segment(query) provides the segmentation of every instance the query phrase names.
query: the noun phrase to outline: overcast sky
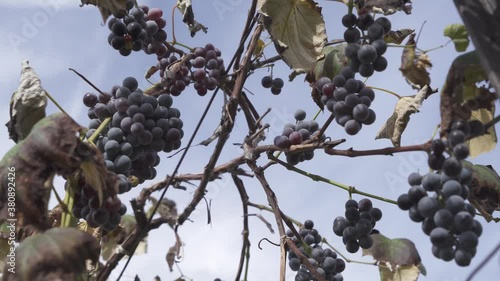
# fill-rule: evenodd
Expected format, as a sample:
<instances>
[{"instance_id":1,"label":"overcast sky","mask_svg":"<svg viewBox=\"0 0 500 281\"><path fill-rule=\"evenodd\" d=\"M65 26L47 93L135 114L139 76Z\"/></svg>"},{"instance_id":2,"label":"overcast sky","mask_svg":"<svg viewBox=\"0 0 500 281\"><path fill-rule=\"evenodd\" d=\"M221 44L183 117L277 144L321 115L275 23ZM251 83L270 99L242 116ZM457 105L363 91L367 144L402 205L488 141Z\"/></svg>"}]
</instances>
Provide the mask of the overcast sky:
<instances>
[{"instance_id":1,"label":"overcast sky","mask_svg":"<svg viewBox=\"0 0 500 281\"><path fill-rule=\"evenodd\" d=\"M5 124L9 117L8 100L18 86L21 60L28 59L40 78L45 89L81 124L86 126L88 121L81 97L94 90L67 68L75 68L105 92L128 76L135 76L144 90L150 84L142 78L148 68L156 63L156 58L139 52L124 58L107 44L108 28L102 26L102 20L97 8L91 6L79 7L77 0L0 0L0 51L1 57L0 82L2 86L4 102L0 104L0 124ZM203 201L188 221L180 229L179 233L185 244L183 260L179 265L185 275L197 281L208 281L218 277L224 280L234 280L241 245L242 213L239 196L230 178L225 177L220 181L209 184L207 198L212 201L212 224L207 226L206 209ZM408 174L414 171L428 171L425 153L398 154L393 157L378 156L353 159L327 156L318 151L312 161L299 164L299 168L394 200L409 188L405 181ZM266 175L278 198L282 210L288 215L300 221L312 219L320 233L348 257L357 260L371 261L371 257L361 257L361 253L347 254L340 238L332 233L332 219L344 213L344 203L348 198L347 192L274 166L266 170ZM428 274L423 280L462 281L498 241L498 225L488 224L480 218L484 231L479 243L477 254L468 268L460 268L453 262L448 263L435 259L431 252L431 244L419 225L409 220L407 212L400 211L396 206L374 200L374 205L384 211L383 219L376 226L389 238L405 237L415 242ZM228 62L236 49L250 2L241 0L217 0L213 1L193 1L196 19L208 27L210 32L191 38L182 22L179 12L175 14L177 40L192 47L212 43L221 50L224 60ZM293 112L300 108L306 111L310 120L318 110L310 97L310 89L301 76L291 83L286 83L281 95L274 96L260 85L260 79L269 73L263 69L255 72L248 80L246 88L253 93L250 97L261 114L270 106L273 110L264 121L272 125L265 143L271 143L273 138L280 133L285 123L293 121ZM409 28L418 30L426 20L418 45L423 49L428 49L444 44L443 30L446 25L461 22L452 1L415 0L412 16L399 13L390 17L394 29ZM122 280L132 280L136 273L143 280L152 280L157 274L164 280L173 280L180 276L179 270L169 271L164 258L168 248L174 244L173 232L166 226L150 233L148 254L134 257ZM250 217L251 254L249 280L279 280L279 248L263 242L263 250L257 249L257 242L264 237L279 243L279 234L272 234L256 217ZM364 127L358 135L349 137L339 125L333 124L326 132L332 139L345 138L349 141L339 148L369 149L390 146L389 140L373 140L376 133L390 115L397 100L392 96L377 91L373 107L377 115L376 123ZM420 114L414 115L402 139L402 145L419 144L429 139L440 120L439 95L435 94L423 103ZM390 65L385 72L375 74L366 84L393 90L402 96L416 94L404 80L398 69L400 65L401 48L390 48L386 55ZM187 142L211 95L199 97L191 87L174 100L174 106L181 110L185 133L183 144ZM451 62L458 55L450 43L447 47L429 53L433 66L431 70L431 87L441 89ZM344 30L339 19L348 11L344 5L330 1L318 1L322 7L329 40L341 37ZM181 168L179 173L197 173L202 171L213 149L212 145L207 148L193 147ZM234 130L218 164L223 163L240 155L242 150L230 144L242 142L246 134L246 122L239 114ZM344 274L345 280L379 281L376 266L348 264ZM223 100L219 95L194 142L196 143L208 137L218 124ZM262 188L255 179L244 179L251 202L268 204ZM187 191L168 190L167 197L176 201L180 212L190 200L195 188L187 184ZM163 8L167 22L168 41L172 40L170 14L174 1L147 0L138 3ZM500 272L498 255L480 273L475 280L493 280ZM172 172L180 155L168 159L166 154L161 154L162 162L158 169L158 179ZM478 157L472 161L500 169L499 148L489 154ZM0 131L0 155L4 154L15 144L8 138L7 129ZM290 71L284 63L278 63L274 70L274 76L286 79ZM141 188L148 186L155 181L148 181L122 197L125 202L136 196ZM277 231L272 213L262 213ZM276 53L271 44L265 54L272 57ZM50 101L47 113L54 113L58 111ZM318 119L321 125L329 114L323 114ZM293 280L294 273L288 270L287 280ZM62 192L62 180L57 180L58 190ZM124 263L111 277L115 279ZM267 160L261 157L259 164L264 164ZM251 213L261 213L250 208Z\"/></svg>"}]
</instances>

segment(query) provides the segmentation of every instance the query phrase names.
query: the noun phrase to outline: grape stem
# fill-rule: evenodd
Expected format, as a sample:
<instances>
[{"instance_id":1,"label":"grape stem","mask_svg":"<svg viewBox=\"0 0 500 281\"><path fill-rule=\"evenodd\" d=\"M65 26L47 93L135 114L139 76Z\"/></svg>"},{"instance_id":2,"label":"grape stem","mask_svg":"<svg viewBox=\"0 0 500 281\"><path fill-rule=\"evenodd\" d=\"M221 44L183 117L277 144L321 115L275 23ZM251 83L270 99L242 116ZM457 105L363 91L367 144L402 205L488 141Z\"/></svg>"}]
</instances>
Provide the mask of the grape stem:
<instances>
[{"instance_id":1,"label":"grape stem","mask_svg":"<svg viewBox=\"0 0 500 281\"><path fill-rule=\"evenodd\" d=\"M246 192L246 190L242 180L234 173L231 174L234 183L238 190L242 204L243 212L243 229L242 233L243 239L243 244L242 246L240 260L235 280L240 280L241 275L245 261L246 261L244 279L242 280L247 280L248 267L250 256L249 248L250 248L249 234L248 211L248 206L249 198Z\"/></svg>"},{"instance_id":2,"label":"grape stem","mask_svg":"<svg viewBox=\"0 0 500 281\"><path fill-rule=\"evenodd\" d=\"M46 90L45 92L46 96L51 100L60 111L70 117L71 117L59 104Z\"/></svg>"},{"instance_id":3,"label":"grape stem","mask_svg":"<svg viewBox=\"0 0 500 281\"><path fill-rule=\"evenodd\" d=\"M484 128L485 126L485 132L489 130L489 128L494 126L496 123L500 122L500 115L497 115L495 118L486 124L485 124Z\"/></svg>"},{"instance_id":4,"label":"grape stem","mask_svg":"<svg viewBox=\"0 0 500 281\"><path fill-rule=\"evenodd\" d=\"M173 38L172 45L175 45L177 42L175 35L174 21L175 13L175 8L177 8L177 4L175 4L172 8L171 22L172 28L172 36Z\"/></svg>"},{"instance_id":5,"label":"grape stem","mask_svg":"<svg viewBox=\"0 0 500 281\"><path fill-rule=\"evenodd\" d=\"M95 140L108 124L110 122L111 118L112 117L107 117L100 125L92 135L87 139L89 143L95 144Z\"/></svg>"},{"instance_id":6,"label":"grape stem","mask_svg":"<svg viewBox=\"0 0 500 281\"><path fill-rule=\"evenodd\" d=\"M328 242L327 240L323 238L322 241L324 243L327 245L334 251L343 258L346 262L351 263L363 264L368 265L377 265L377 261L372 262L358 261L350 259L344 255L338 250L329 243Z\"/></svg>"},{"instance_id":7,"label":"grape stem","mask_svg":"<svg viewBox=\"0 0 500 281\"><path fill-rule=\"evenodd\" d=\"M347 3L348 7L348 14L352 14L353 9L354 5L353 0L349 0L348 5Z\"/></svg>"},{"instance_id":8,"label":"grape stem","mask_svg":"<svg viewBox=\"0 0 500 281\"><path fill-rule=\"evenodd\" d=\"M371 89L382 91L390 94L398 98L399 99L403 98L402 97L396 93L392 91L386 89L373 86L365 86L371 88L373 88Z\"/></svg>"},{"instance_id":9,"label":"grape stem","mask_svg":"<svg viewBox=\"0 0 500 281\"><path fill-rule=\"evenodd\" d=\"M277 55L270 58L266 59L262 61L257 61L251 65L251 70L259 69L257 68L267 67L269 63L270 64L273 63L282 59L283 58L279 55Z\"/></svg>"},{"instance_id":10,"label":"grape stem","mask_svg":"<svg viewBox=\"0 0 500 281\"><path fill-rule=\"evenodd\" d=\"M268 156L277 163L283 166L287 169L308 177L314 181L318 181L322 182L338 187L347 191L351 194L357 194L368 197L378 200L397 205L396 201L376 195L364 192L355 188L354 186L349 186L321 176L316 174L313 174L298 168L285 162L273 157L272 155Z\"/></svg>"},{"instance_id":11,"label":"grape stem","mask_svg":"<svg viewBox=\"0 0 500 281\"><path fill-rule=\"evenodd\" d=\"M72 71L85 81L88 84L93 88L101 95L104 97L108 98L108 95L105 94L98 88L85 77L73 68L69 68L70 71Z\"/></svg>"}]
</instances>

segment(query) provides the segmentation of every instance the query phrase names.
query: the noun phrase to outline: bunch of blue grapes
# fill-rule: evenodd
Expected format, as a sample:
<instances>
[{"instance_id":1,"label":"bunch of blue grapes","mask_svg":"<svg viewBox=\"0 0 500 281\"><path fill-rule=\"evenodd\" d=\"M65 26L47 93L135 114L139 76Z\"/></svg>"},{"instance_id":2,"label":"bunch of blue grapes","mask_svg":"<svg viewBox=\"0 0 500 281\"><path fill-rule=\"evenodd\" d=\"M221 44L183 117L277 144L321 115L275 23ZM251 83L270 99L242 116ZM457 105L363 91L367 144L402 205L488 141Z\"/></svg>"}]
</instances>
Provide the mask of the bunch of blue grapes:
<instances>
[{"instance_id":1,"label":"bunch of blue grapes","mask_svg":"<svg viewBox=\"0 0 500 281\"><path fill-rule=\"evenodd\" d=\"M374 123L376 119L376 114L370 107L375 97L375 93L370 87L366 87L363 82L354 78L355 75L349 67L344 67L338 74L331 79L327 77L322 77L317 80L315 86L318 91L322 94L321 101L326 107L331 112L335 115L335 119L338 124L344 127L347 134L354 135L360 131L363 125L369 125Z\"/></svg>"},{"instance_id":2,"label":"bunch of blue grapes","mask_svg":"<svg viewBox=\"0 0 500 281\"><path fill-rule=\"evenodd\" d=\"M219 85L219 81L225 73L224 59L221 56L221 51L212 44L208 43L203 47L197 47L192 50L190 63L194 70L192 70L192 79L194 82L194 87L198 94L198 95L202 96L206 95L207 91L212 91Z\"/></svg>"},{"instance_id":3,"label":"bunch of blue grapes","mask_svg":"<svg viewBox=\"0 0 500 281\"><path fill-rule=\"evenodd\" d=\"M224 61L221 55L220 49L216 48L211 44L207 44L203 47L198 47L193 49L191 53L187 54L190 58L181 62L184 63L177 68L171 66L182 61L177 55L169 51L162 57L158 56L158 61L157 65L163 86L168 94L175 96L180 95L189 84L193 83L195 89L200 96L206 95L208 91L212 91L219 85L219 81L225 73ZM177 72L173 73L175 68Z\"/></svg>"},{"instance_id":4,"label":"bunch of blue grapes","mask_svg":"<svg viewBox=\"0 0 500 281\"><path fill-rule=\"evenodd\" d=\"M342 24L347 28L344 34L344 39L348 44L345 49L345 54L350 60L349 68L354 72L358 72L362 77L369 77L373 75L374 71L383 72L387 67L387 61L383 56L387 49L387 44L384 40L384 35L391 31L391 23L389 19L382 17L375 19L368 13L357 16L353 14L347 14L342 17Z\"/></svg>"},{"instance_id":5,"label":"bunch of blue grapes","mask_svg":"<svg viewBox=\"0 0 500 281\"><path fill-rule=\"evenodd\" d=\"M261 81L261 84L264 88L269 89L270 89L272 94L277 95L278 95L281 93L282 89L284 86L284 81L280 78L274 78L274 80L272 76L264 76Z\"/></svg>"},{"instance_id":6,"label":"bunch of blue grapes","mask_svg":"<svg viewBox=\"0 0 500 281\"><path fill-rule=\"evenodd\" d=\"M380 209L374 208L370 199L365 198L358 202L352 199L348 200L345 205L345 217L340 216L335 219L333 225L333 231L337 236L341 236L348 252L352 253L356 253L360 248L364 249L368 249L373 245L373 241L370 235L374 229L376 222L382 218L382 213Z\"/></svg>"},{"instance_id":7,"label":"bunch of blue grapes","mask_svg":"<svg viewBox=\"0 0 500 281\"><path fill-rule=\"evenodd\" d=\"M180 118L181 112L176 108L172 107L173 99L169 94L163 94L158 97L145 95L138 87L138 81L132 77L128 77L123 80L122 86L114 86L110 95L106 94L97 96L91 93L86 94L83 100L85 105L89 107L89 116L90 120L88 136L92 135L106 118L111 118L111 122L105 127L95 145L103 152L108 170L115 172L120 179L119 193L124 193L130 190L132 186L130 176L135 176L140 183L155 178L157 173L155 168L160 162L159 152L170 152L181 147L181 140L184 134L182 129L183 123Z\"/></svg>"},{"instance_id":8,"label":"bunch of blue grapes","mask_svg":"<svg viewBox=\"0 0 500 281\"><path fill-rule=\"evenodd\" d=\"M290 123L286 124L281 135L277 136L274 140L274 145L280 148L284 149L288 149L292 145L299 145L308 140L316 134L319 133L319 126L317 122L313 120L307 121L303 120L306 118L306 112L302 110L299 110L295 112L294 116L296 120L296 124ZM290 152L285 152L287 162L292 165L297 165L297 164L306 160L311 160L314 156L314 152L312 149L311 151L297 152L292 153Z\"/></svg>"},{"instance_id":9,"label":"bunch of blue grapes","mask_svg":"<svg viewBox=\"0 0 500 281\"><path fill-rule=\"evenodd\" d=\"M87 182L88 177L85 176L85 171L81 170L72 181L71 185L74 192L74 204L71 211L75 217L85 219L90 227L94 228L102 226L105 231L111 231L117 227L121 220L121 216L125 214L127 210L126 206L120 200L117 195L116 182L116 174L110 171L106 171L104 186L101 187L102 193L102 202L99 202L99 196L96 190L97 187L92 186L93 182ZM84 142L79 142L76 151L80 156L85 157L92 155L92 149Z\"/></svg>"},{"instance_id":10,"label":"bunch of blue grapes","mask_svg":"<svg viewBox=\"0 0 500 281\"><path fill-rule=\"evenodd\" d=\"M324 249L319 245L322 241L322 237L314 227L314 222L310 220L306 220L303 228L300 228L299 233L303 241L307 246L303 245L300 239L294 236L293 232L290 230L287 231L287 236L291 238L294 243L306 257L308 257L309 262L314 266L319 274L328 281L342 281L344 277L340 274L345 270L346 265L344 260L338 258L336 253L330 249ZM316 280L304 264L302 264L293 251L289 250L288 253L288 262L290 269L297 272L295 280L300 281L305 281ZM311 250L309 255L307 250Z\"/></svg>"},{"instance_id":11,"label":"bunch of blue grapes","mask_svg":"<svg viewBox=\"0 0 500 281\"><path fill-rule=\"evenodd\" d=\"M118 50L121 55L126 56L130 55L134 51L143 51L147 54L155 54L161 57L167 53L167 49L164 43L167 38L167 34L164 29L166 25L166 21L162 18L163 14L162 10L158 8L150 8L144 5L138 7L134 7L134 1L127 0L126 5L126 10L115 13L108 23L108 27L111 32L108 38L108 42L114 49Z\"/></svg>"},{"instance_id":12,"label":"bunch of blue grapes","mask_svg":"<svg viewBox=\"0 0 500 281\"><path fill-rule=\"evenodd\" d=\"M482 227L479 221L475 219L476 211L474 207L466 201L470 194L469 186L474 178L471 171L462 165L461 161L468 157L470 151L464 141L470 136L484 131L484 126L478 121L467 122L463 121L457 121L452 123L447 140L436 139L432 143L428 163L430 168L437 171L422 175L418 173L409 174L408 182L411 186L408 192L399 196L397 202L400 209L409 211L410 219L416 222L422 222L422 227L424 234L429 235L432 243L432 252L436 257L445 261L454 260L460 266L468 266L475 255L479 237L482 233ZM444 157L446 152L449 157Z\"/></svg>"}]
</instances>

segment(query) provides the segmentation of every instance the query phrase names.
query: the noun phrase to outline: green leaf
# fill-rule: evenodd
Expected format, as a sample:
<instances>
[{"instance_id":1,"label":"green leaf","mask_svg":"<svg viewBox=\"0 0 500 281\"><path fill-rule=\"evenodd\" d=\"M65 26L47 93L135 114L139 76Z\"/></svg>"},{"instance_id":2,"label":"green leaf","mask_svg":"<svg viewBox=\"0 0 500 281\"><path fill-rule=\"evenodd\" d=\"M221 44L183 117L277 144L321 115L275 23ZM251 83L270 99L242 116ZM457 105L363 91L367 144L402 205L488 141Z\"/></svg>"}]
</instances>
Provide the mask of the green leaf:
<instances>
[{"instance_id":1,"label":"green leaf","mask_svg":"<svg viewBox=\"0 0 500 281\"><path fill-rule=\"evenodd\" d=\"M313 0L258 0L257 5L258 11L265 16L264 25L271 37L279 54L282 56L284 61L294 70L298 72L307 72L313 70L317 60L321 57L323 48L327 39L325 25L321 12L321 8Z\"/></svg>"},{"instance_id":2,"label":"green leaf","mask_svg":"<svg viewBox=\"0 0 500 281\"><path fill-rule=\"evenodd\" d=\"M8 271L4 273L3 280L16 281L29 280L33 281L52 280L76 280L77 276L85 271L85 261L89 259L97 263L99 256L99 243L95 238L84 232L71 228L52 228L44 233L26 238L16 249L16 268L15 273Z\"/></svg>"},{"instance_id":3,"label":"green leaf","mask_svg":"<svg viewBox=\"0 0 500 281\"><path fill-rule=\"evenodd\" d=\"M417 280L422 267L423 268L419 254L414 244L411 240L400 238L390 239L381 234L372 234L373 244L371 248L367 249L363 249L363 255L370 255L378 262L381 279L383 281L413 281Z\"/></svg>"},{"instance_id":4,"label":"green leaf","mask_svg":"<svg viewBox=\"0 0 500 281\"><path fill-rule=\"evenodd\" d=\"M345 48L347 44L339 44L335 46L328 46L324 48L322 52L323 54L322 59L318 60L314 69L315 78L316 80L322 77L328 77L331 79L337 74L338 74L343 67L347 65L348 60L344 53Z\"/></svg>"},{"instance_id":5,"label":"green leaf","mask_svg":"<svg viewBox=\"0 0 500 281\"><path fill-rule=\"evenodd\" d=\"M360 5L357 10L362 10L363 12L376 13L380 13L386 15L394 14L399 11L402 11L407 14L411 14L412 7L411 0L367 0L363 1L359 1Z\"/></svg>"},{"instance_id":6,"label":"green leaf","mask_svg":"<svg viewBox=\"0 0 500 281\"><path fill-rule=\"evenodd\" d=\"M430 96L434 91L426 84L415 96L411 96L403 97L399 100L395 107L393 114L388 118L386 122L379 131L376 136L376 139L386 138L390 139L395 147L400 146L401 141L401 137L408 124L411 115L418 112L424 100Z\"/></svg>"},{"instance_id":7,"label":"green leaf","mask_svg":"<svg viewBox=\"0 0 500 281\"><path fill-rule=\"evenodd\" d=\"M20 141L26 138L35 124L46 116L45 110L47 105L47 100L46 93L42 86L39 78L31 66L29 66L29 61L25 60L21 63L22 67L20 83L17 91L12 96L10 103L10 120L6 125L8 129L10 138L16 142Z\"/></svg>"},{"instance_id":8,"label":"green leaf","mask_svg":"<svg viewBox=\"0 0 500 281\"><path fill-rule=\"evenodd\" d=\"M460 52L464 52L467 48L469 44L470 39L469 41L468 33L464 25L462 24L451 24L447 26L446 26L444 30L444 36L450 37L450 38L453 42L455 46L456 51Z\"/></svg>"},{"instance_id":9,"label":"green leaf","mask_svg":"<svg viewBox=\"0 0 500 281\"><path fill-rule=\"evenodd\" d=\"M474 164L468 161L462 161L464 167L468 168L473 173L473 180L469 186L470 190L470 195L469 200L484 217L488 222L492 220L492 212L500 210L500 178L497 172L490 166Z\"/></svg>"}]
</instances>

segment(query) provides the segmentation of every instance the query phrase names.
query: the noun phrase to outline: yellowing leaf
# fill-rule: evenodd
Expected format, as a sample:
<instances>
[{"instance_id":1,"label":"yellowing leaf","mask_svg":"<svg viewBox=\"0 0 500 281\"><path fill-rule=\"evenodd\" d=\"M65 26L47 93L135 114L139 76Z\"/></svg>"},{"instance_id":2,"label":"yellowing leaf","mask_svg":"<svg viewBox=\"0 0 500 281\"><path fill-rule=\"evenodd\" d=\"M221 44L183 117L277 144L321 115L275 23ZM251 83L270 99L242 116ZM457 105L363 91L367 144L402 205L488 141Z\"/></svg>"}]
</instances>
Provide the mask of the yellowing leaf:
<instances>
[{"instance_id":1,"label":"yellowing leaf","mask_svg":"<svg viewBox=\"0 0 500 281\"><path fill-rule=\"evenodd\" d=\"M325 25L321 12L321 8L313 0L258 0L257 5L258 11L265 16L264 25L271 37L279 54L282 56L284 61L296 72L306 72L313 69L317 60L321 57L323 48L327 39Z\"/></svg>"},{"instance_id":2,"label":"yellowing leaf","mask_svg":"<svg viewBox=\"0 0 500 281\"><path fill-rule=\"evenodd\" d=\"M410 114L418 113L424 99L425 99L435 92L426 84L415 96L409 96L401 98L396 105L393 113L379 131L376 136L376 139L385 138L389 138L395 147L400 146L401 137L410 119Z\"/></svg>"},{"instance_id":3,"label":"yellowing leaf","mask_svg":"<svg viewBox=\"0 0 500 281\"><path fill-rule=\"evenodd\" d=\"M416 34L412 34L409 39L403 51L402 56L402 63L400 69L406 80L412 87L416 89L420 89L426 85L430 85L431 80L427 68L433 67L429 57L425 54L416 51L416 43L414 39L415 35Z\"/></svg>"},{"instance_id":4,"label":"yellowing leaf","mask_svg":"<svg viewBox=\"0 0 500 281\"><path fill-rule=\"evenodd\" d=\"M456 51L460 52L464 52L467 48L469 44L470 39L469 41L468 33L464 25L462 24L451 24L447 26L446 26L444 30L444 36L450 37L450 38L453 42L455 46Z\"/></svg>"},{"instance_id":5,"label":"yellowing leaf","mask_svg":"<svg viewBox=\"0 0 500 281\"><path fill-rule=\"evenodd\" d=\"M262 56L265 45L265 42L263 40L259 39L258 39L256 48L255 49L253 55L256 58L258 58Z\"/></svg>"},{"instance_id":6,"label":"yellowing leaf","mask_svg":"<svg viewBox=\"0 0 500 281\"><path fill-rule=\"evenodd\" d=\"M420 271L418 267L414 265L402 266L398 266L392 271L390 267L383 265L379 265L379 269L381 281L414 281L418 280L419 275Z\"/></svg>"},{"instance_id":7,"label":"yellowing leaf","mask_svg":"<svg viewBox=\"0 0 500 281\"><path fill-rule=\"evenodd\" d=\"M496 147L497 141L495 126L491 126L488 130L487 133L481 136L473 138L467 141L468 147L469 145L470 157L473 158L483 153L486 153L491 151ZM481 109L471 111L471 119L480 121L484 124L486 124L493 120L494 116L492 111L483 108Z\"/></svg>"}]
</instances>

